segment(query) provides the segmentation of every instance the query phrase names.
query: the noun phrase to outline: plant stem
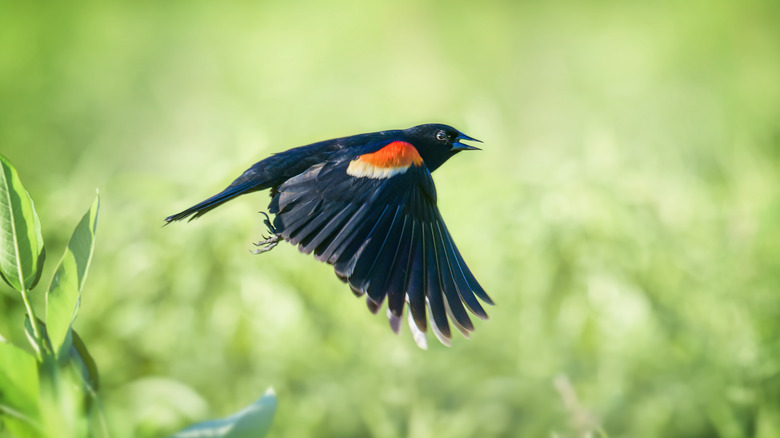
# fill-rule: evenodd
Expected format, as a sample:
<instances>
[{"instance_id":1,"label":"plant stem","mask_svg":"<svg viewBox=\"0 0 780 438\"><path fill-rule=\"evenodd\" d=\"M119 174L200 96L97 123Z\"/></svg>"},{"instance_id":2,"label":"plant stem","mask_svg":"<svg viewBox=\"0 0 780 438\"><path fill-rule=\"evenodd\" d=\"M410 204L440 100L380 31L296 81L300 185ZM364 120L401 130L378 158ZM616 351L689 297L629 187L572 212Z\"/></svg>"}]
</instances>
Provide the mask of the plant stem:
<instances>
[{"instance_id":1,"label":"plant stem","mask_svg":"<svg viewBox=\"0 0 780 438\"><path fill-rule=\"evenodd\" d=\"M22 300L26 308L27 313L32 329L35 340L36 346L35 344L37 354L39 359L41 358L42 350L42 337L37 324L37 319L28 296L28 292L26 288L22 286L21 290Z\"/></svg>"}]
</instances>

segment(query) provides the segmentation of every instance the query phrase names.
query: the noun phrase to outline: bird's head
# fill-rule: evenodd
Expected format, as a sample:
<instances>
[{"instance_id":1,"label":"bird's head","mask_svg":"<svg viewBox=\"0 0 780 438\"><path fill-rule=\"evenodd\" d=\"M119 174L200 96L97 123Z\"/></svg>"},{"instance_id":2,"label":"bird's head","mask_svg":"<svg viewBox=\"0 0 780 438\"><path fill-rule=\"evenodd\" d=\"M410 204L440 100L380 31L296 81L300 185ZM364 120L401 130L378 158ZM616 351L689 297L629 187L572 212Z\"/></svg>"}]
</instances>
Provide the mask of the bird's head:
<instances>
[{"instance_id":1,"label":"bird's head","mask_svg":"<svg viewBox=\"0 0 780 438\"><path fill-rule=\"evenodd\" d=\"M480 148L462 143L461 140L482 142L465 134L450 126L442 124L424 124L407 129L403 131L408 141L417 149L425 164L431 172L440 166L450 158L461 151L468 150L480 150Z\"/></svg>"}]
</instances>

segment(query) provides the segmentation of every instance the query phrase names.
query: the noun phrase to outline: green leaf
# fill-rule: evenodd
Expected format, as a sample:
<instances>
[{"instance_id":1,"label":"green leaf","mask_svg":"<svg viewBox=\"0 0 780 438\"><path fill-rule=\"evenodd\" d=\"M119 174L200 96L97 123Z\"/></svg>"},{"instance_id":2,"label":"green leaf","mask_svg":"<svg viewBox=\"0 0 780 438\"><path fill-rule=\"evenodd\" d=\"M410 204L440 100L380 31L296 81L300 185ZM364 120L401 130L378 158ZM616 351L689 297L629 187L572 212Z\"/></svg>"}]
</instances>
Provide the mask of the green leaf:
<instances>
[{"instance_id":1,"label":"green leaf","mask_svg":"<svg viewBox=\"0 0 780 438\"><path fill-rule=\"evenodd\" d=\"M99 374L96 363L81 338L75 330L71 330L66 337L66 344L71 346L68 354L63 354L57 360L60 365L66 365L71 362L80 372L85 383L89 385L92 391L95 392L99 389ZM34 335L30 319L26 316L25 321L25 333L30 343L34 349L39 347L35 342ZM44 346L48 349L48 331L45 323L41 319L36 319L39 333L41 333L45 343Z\"/></svg>"},{"instance_id":2,"label":"green leaf","mask_svg":"<svg viewBox=\"0 0 780 438\"><path fill-rule=\"evenodd\" d=\"M28 290L34 287L40 277L41 269L45 255L40 223L31 198L24 188L14 167L4 156L0 155L0 277L13 288L20 291L24 289Z\"/></svg>"},{"instance_id":3,"label":"green leaf","mask_svg":"<svg viewBox=\"0 0 780 438\"><path fill-rule=\"evenodd\" d=\"M95 392L99 389L99 375L96 363L82 340L75 330L72 330L72 347L71 352L72 360L75 361L82 373L86 382L90 385L91 389Z\"/></svg>"},{"instance_id":4,"label":"green leaf","mask_svg":"<svg viewBox=\"0 0 780 438\"><path fill-rule=\"evenodd\" d=\"M41 365L39 402L40 410L41 428L46 432L40 436L53 437L87 437L88 420L87 415L87 389L83 384L83 378L78 370L72 367L63 367L56 361L52 355L45 355Z\"/></svg>"},{"instance_id":5,"label":"green leaf","mask_svg":"<svg viewBox=\"0 0 780 438\"><path fill-rule=\"evenodd\" d=\"M22 438L30 437L35 438L41 436L40 414L38 400L40 386L37 360L27 352L7 342L0 337L0 433L6 428L11 436Z\"/></svg>"},{"instance_id":6,"label":"green leaf","mask_svg":"<svg viewBox=\"0 0 780 438\"><path fill-rule=\"evenodd\" d=\"M273 389L269 388L259 400L235 414L223 419L208 421L194 425L175 434L170 438L259 438L265 436L270 428L276 408L276 399Z\"/></svg>"},{"instance_id":7,"label":"green leaf","mask_svg":"<svg viewBox=\"0 0 780 438\"><path fill-rule=\"evenodd\" d=\"M0 342L0 412L6 409L29 416L37 415L37 402L39 390L38 367L36 358L25 351L7 342Z\"/></svg>"},{"instance_id":8,"label":"green leaf","mask_svg":"<svg viewBox=\"0 0 780 438\"><path fill-rule=\"evenodd\" d=\"M59 356L69 352L71 347L69 340L70 336L71 326L76 316L80 302L81 290L93 255L95 234L99 207L99 196L96 197L92 205L75 229L64 255L54 274L46 299L46 324L50 341L54 352Z\"/></svg>"}]
</instances>

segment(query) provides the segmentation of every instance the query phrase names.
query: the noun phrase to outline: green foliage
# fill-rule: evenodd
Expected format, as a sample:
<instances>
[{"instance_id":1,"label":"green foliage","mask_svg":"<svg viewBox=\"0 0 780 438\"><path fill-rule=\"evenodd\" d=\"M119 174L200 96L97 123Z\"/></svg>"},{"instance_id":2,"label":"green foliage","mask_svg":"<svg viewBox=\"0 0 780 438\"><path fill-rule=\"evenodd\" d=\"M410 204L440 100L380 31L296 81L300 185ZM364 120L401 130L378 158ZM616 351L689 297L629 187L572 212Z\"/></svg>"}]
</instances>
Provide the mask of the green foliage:
<instances>
[{"instance_id":1,"label":"green foliage","mask_svg":"<svg viewBox=\"0 0 780 438\"><path fill-rule=\"evenodd\" d=\"M235 414L223 419L204 422L190 427L173 435L171 438L213 438L217 437L226 438L255 438L264 436L270 428L274 413L276 409L276 399L274 393L270 388L259 400Z\"/></svg>"},{"instance_id":2,"label":"green foliage","mask_svg":"<svg viewBox=\"0 0 780 438\"><path fill-rule=\"evenodd\" d=\"M3 278L19 292L27 312L23 325L34 355L4 340L0 344L0 424L17 437L73 437L86 436L90 421L101 414L94 409L99 405L93 387L97 388L97 373L95 364L84 344L71 327L80 295L81 280L74 284L67 284L62 278L75 278L83 280L93 250L94 226L97 220L98 204L97 197L85 217L91 225L77 227L72 237L72 244L66 252L64 260L70 263L61 263L52 282L53 299L51 314L69 311L69 319L64 325L54 316L49 327L36 317L29 294L40 278L45 253L39 220L30 196L24 188L15 169L5 157L0 156L4 178L1 185L4 202L0 203L3 230L0 246L4 249ZM62 295L71 297L71 304L55 299ZM53 328L57 336L54 344L48 328ZM102 436L99 429L91 436ZM69 342L63 347L65 338Z\"/></svg>"},{"instance_id":3,"label":"green foliage","mask_svg":"<svg viewBox=\"0 0 780 438\"><path fill-rule=\"evenodd\" d=\"M73 344L71 337L72 329L72 324L76 316L81 297L81 292L88 268L91 261L94 248L94 242L99 204L97 197L92 206L75 229L64 255L57 268L46 296L46 324L50 341L53 349L59 355L63 351L69 351Z\"/></svg>"},{"instance_id":4,"label":"green foliage","mask_svg":"<svg viewBox=\"0 0 780 438\"><path fill-rule=\"evenodd\" d=\"M0 413L3 417L3 423L17 436L33 436L38 430L38 426L33 418L37 410L38 404L39 380L37 370L37 364L35 358L25 351L3 340L0 345Z\"/></svg>"},{"instance_id":5,"label":"green foliage","mask_svg":"<svg viewBox=\"0 0 780 438\"><path fill-rule=\"evenodd\" d=\"M32 289L40 277L41 269L45 256L44 246L41 231L40 223L31 198L22 185L15 168L9 163L5 157L0 156L0 164L2 171L0 175L0 227L2 247L0 247L0 275L6 283L17 290Z\"/></svg>"},{"instance_id":6,"label":"green foliage","mask_svg":"<svg viewBox=\"0 0 780 438\"><path fill-rule=\"evenodd\" d=\"M19 291L28 313L24 322L25 332L36 356L0 338L0 432L6 430L16 437L107 437L108 433L97 394L99 383L97 365L79 335L72 328L81 301L81 292L93 254L99 207L98 196L74 231L61 261L55 271L46 298L46 323L37 319L28 295L40 276L44 251L38 218L31 199L22 185L15 169L5 157L0 156L4 178L4 203L0 203L0 215L4 229L0 246L6 250L2 277ZM269 430L275 408L274 394L269 393L252 406L230 418L194 426L178 436L243 437L263 437ZM30 258L37 253L38 259Z\"/></svg>"}]
</instances>

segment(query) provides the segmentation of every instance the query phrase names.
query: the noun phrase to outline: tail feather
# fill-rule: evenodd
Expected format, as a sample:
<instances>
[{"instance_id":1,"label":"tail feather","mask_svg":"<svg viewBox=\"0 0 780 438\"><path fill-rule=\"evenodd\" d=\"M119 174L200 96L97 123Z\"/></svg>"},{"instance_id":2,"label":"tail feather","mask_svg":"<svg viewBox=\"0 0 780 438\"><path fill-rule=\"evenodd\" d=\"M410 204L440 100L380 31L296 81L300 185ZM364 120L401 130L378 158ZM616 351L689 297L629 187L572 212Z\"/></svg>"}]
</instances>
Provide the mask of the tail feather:
<instances>
[{"instance_id":1,"label":"tail feather","mask_svg":"<svg viewBox=\"0 0 780 438\"><path fill-rule=\"evenodd\" d=\"M242 194L276 187L288 179L300 174L310 167L327 160L330 153L339 151L344 147L338 138L292 149L281 153L275 154L253 165L232 182L225 190L179 213L170 216L165 219L166 224L188 218L191 220L201 216L216 207Z\"/></svg>"},{"instance_id":2,"label":"tail feather","mask_svg":"<svg viewBox=\"0 0 780 438\"><path fill-rule=\"evenodd\" d=\"M257 190L257 182L248 181L242 184L232 185L221 192L183 211L165 218L166 223L177 221L190 217L190 221L199 217L222 204L242 194L252 191Z\"/></svg>"}]
</instances>

